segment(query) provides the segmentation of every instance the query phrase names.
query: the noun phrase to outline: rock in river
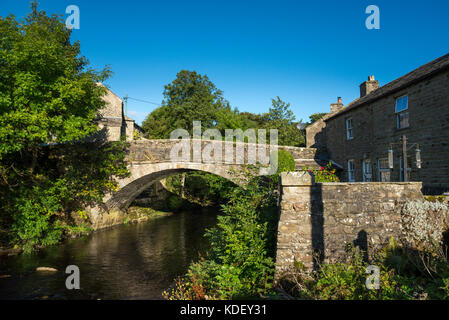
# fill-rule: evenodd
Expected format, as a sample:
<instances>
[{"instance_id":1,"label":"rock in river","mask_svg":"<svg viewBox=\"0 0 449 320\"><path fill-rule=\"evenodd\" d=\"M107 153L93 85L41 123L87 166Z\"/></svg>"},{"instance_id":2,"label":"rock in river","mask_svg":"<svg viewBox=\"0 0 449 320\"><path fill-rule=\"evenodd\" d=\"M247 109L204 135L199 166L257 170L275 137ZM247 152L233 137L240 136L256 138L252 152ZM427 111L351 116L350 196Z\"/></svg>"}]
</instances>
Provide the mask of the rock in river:
<instances>
[{"instance_id":1,"label":"rock in river","mask_svg":"<svg viewBox=\"0 0 449 320\"><path fill-rule=\"evenodd\" d=\"M36 271L39 272L57 272L58 270L54 268L48 267L40 267L36 268Z\"/></svg>"}]
</instances>

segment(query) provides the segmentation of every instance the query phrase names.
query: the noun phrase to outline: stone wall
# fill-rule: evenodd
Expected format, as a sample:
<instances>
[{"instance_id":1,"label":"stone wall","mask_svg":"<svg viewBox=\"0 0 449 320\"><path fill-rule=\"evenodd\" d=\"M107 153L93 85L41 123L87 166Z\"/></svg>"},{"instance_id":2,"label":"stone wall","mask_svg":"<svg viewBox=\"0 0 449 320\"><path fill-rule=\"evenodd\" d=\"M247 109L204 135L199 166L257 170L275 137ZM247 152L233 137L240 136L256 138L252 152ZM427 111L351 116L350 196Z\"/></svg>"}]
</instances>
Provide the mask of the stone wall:
<instances>
[{"instance_id":1,"label":"stone wall","mask_svg":"<svg viewBox=\"0 0 449 320\"><path fill-rule=\"evenodd\" d=\"M189 143L190 149L190 154L184 159L179 152L179 158L180 162L192 162L215 163L220 162L232 164L249 164L248 155L257 160L256 156L262 155L269 158L270 150L270 145L243 143L238 143L222 141L206 140L197 140L191 139ZM173 147L180 144L180 140L160 139L162 140L145 140L133 141L130 146L128 154L128 160L134 162L154 162L152 163L171 161L170 153ZM304 165L317 165L315 161L316 155L316 149L312 148L305 148L282 146L277 146L279 150L285 150L291 153L297 162L297 166ZM194 158L194 143L199 143L204 154L207 154L206 148L210 149L211 161L206 161L200 158L200 160ZM217 150L221 150L221 161L216 161L211 146L217 146ZM226 161L225 154L228 150L232 150L232 157L231 161ZM243 154L243 157L236 157L236 153ZM244 152L239 152L240 149Z\"/></svg>"},{"instance_id":2,"label":"stone wall","mask_svg":"<svg viewBox=\"0 0 449 320\"><path fill-rule=\"evenodd\" d=\"M129 141L133 141L134 139L134 133L135 121L129 118L124 121L125 127L126 140Z\"/></svg>"},{"instance_id":3,"label":"stone wall","mask_svg":"<svg viewBox=\"0 0 449 320\"><path fill-rule=\"evenodd\" d=\"M307 127L306 128L306 146L319 149L325 152L327 144L326 141L326 137L325 130L326 124L324 120L320 119L315 122Z\"/></svg>"},{"instance_id":4,"label":"stone wall","mask_svg":"<svg viewBox=\"0 0 449 320\"><path fill-rule=\"evenodd\" d=\"M374 249L387 243L391 237L399 239L401 235L401 216L400 209L406 201L417 200L424 200L421 190L422 184L418 182L394 183L314 183L313 176L306 172L290 172L281 174L280 218L279 218L276 267L278 274L291 267L294 261L300 261L310 268L314 266L315 255L319 262L335 262L343 259L347 245L352 244L371 253Z\"/></svg>"}]
</instances>

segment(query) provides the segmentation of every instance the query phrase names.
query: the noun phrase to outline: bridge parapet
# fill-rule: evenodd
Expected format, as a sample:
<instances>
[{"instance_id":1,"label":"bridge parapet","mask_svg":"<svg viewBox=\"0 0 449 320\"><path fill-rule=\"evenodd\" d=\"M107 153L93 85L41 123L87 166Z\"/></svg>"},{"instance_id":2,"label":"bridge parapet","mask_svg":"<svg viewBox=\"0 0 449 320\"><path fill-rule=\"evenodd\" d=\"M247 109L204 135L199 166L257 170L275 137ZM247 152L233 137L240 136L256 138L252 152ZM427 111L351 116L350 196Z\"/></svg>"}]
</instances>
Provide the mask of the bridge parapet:
<instances>
[{"instance_id":1,"label":"bridge parapet","mask_svg":"<svg viewBox=\"0 0 449 320\"><path fill-rule=\"evenodd\" d=\"M264 144L259 144L210 140L202 140L190 139L188 156L182 156L180 151L175 162L193 162L212 163L219 162L225 164L242 164L255 163L262 157L269 159L270 152L276 149L288 151L292 154L297 163L303 164L315 165L316 149L284 146L275 146ZM162 140L139 140L131 142L127 158L131 162L150 162L155 163L172 161L171 152L176 146L180 144L180 140L160 139ZM217 155L215 155L213 150L217 150ZM209 158L204 158L205 153Z\"/></svg>"}]
</instances>

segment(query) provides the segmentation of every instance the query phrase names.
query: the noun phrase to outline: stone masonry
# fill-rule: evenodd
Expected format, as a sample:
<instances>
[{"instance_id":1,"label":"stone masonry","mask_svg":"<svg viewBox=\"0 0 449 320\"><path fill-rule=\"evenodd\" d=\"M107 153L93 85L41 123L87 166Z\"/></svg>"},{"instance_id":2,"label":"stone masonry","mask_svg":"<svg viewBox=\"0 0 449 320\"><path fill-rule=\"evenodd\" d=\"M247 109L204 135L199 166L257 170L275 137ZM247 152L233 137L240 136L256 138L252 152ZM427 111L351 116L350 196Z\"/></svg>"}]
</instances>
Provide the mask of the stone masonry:
<instances>
[{"instance_id":1,"label":"stone masonry","mask_svg":"<svg viewBox=\"0 0 449 320\"><path fill-rule=\"evenodd\" d=\"M249 163L247 157L255 157L255 154L264 154L268 159L270 154L270 145L228 142L209 140L190 140L190 153L183 157L181 151L178 155L180 159L172 159L170 155L172 149L179 144L180 140L144 140L131 141L127 156L128 166L131 176L117 181L121 190L105 196L103 207L88 208L93 229L99 229L123 223L126 218L126 210L136 197L149 188L156 182L171 175L194 170L212 173L239 184L243 179L244 166ZM305 166L317 168L321 165L316 158L316 150L312 148L303 148L278 146L279 149L285 150L293 155L297 168L301 168ZM220 159L215 159L212 152L212 159L195 159L193 149L195 142L200 146L200 150L204 150L219 143L219 150L225 151L233 148L233 157L227 163L223 153ZM242 157L235 156L240 149Z\"/></svg>"},{"instance_id":2,"label":"stone masonry","mask_svg":"<svg viewBox=\"0 0 449 320\"><path fill-rule=\"evenodd\" d=\"M344 259L346 246L351 243L370 253L378 247L388 243L391 236L398 240L401 235L401 221L400 208L407 201L425 199L420 191L422 186L421 182L385 183L374 182L368 183L315 183L312 175L307 172L290 172L281 174L280 183L281 187L280 210L278 233L276 266L278 275L292 267L295 260L304 263L307 268L317 267L314 263L314 257L320 262L334 262Z\"/></svg>"},{"instance_id":3,"label":"stone masonry","mask_svg":"<svg viewBox=\"0 0 449 320\"><path fill-rule=\"evenodd\" d=\"M399 143L402 135L406 135L410 147L414 144L419 144L421 152L421 169L417 168L415 158L415 147L411 148L408 153L409 159L410 181L423 181L424 193L433 194L440 194L449 190L449 53L377 89L378 84L372 77L361 85L361 97L348 104L339 110L335 110L306 129L307 147L318 148L318 152L327 152L329 159L343 166L345 170L342 176L343 181L348 181L348 161L352 159L354 166L354 177L357 182L364 181L363 165L371 167L371 181L380 181L380 162L387 158L391 143ZM408 127L398 128L397 117L395 110L397 98L408 96L408 105L409 123ZM399 146L394 146L394 167L390 172L390 181L400 181L400 161L401 151ZM350 118L352 125L352 137L348 138L347 133L347 122Z\"/></svg>"}]
</instances>

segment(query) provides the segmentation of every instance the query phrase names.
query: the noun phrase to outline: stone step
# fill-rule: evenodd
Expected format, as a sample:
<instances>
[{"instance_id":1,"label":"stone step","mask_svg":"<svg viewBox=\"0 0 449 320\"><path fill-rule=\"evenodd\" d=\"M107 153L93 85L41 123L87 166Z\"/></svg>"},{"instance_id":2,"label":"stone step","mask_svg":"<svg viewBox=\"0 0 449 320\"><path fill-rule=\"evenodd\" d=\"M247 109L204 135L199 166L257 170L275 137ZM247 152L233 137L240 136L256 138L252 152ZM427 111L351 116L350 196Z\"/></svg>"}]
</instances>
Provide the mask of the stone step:
<instances>
[{"instance_id":1,"label":"stone step","mask_svg":"<svg viewBox=\"0 0 449 320\"><path fill-rule=\"evenodd\" d=\"M320 168L322 165L319 164L316 160L312 159L295 159L296 169L301 169L304 167Z\"/></svg>"}]
</instances>

